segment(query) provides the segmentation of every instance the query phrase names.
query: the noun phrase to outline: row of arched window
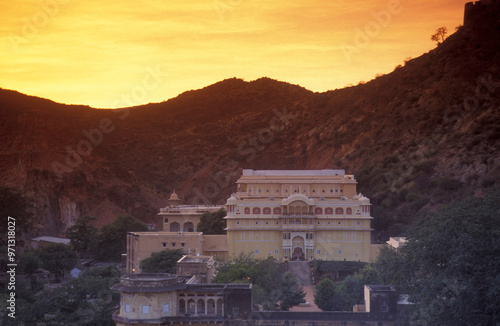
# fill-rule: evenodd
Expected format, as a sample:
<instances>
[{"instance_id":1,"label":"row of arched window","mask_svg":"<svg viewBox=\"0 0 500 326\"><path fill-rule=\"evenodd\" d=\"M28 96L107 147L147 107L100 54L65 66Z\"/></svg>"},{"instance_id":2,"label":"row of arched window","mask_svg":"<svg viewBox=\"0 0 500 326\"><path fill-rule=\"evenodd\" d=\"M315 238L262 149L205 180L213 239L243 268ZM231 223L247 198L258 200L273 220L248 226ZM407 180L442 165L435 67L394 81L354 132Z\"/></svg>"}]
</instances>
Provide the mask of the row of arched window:
<instances>
[{"instance_id":1,"label":"row of arched window","mask_svg":"<svg viewBox=\"0 0 500 326\"><path fill-rule=\"evenodd\" d=\"M183 232L194 232L195 228L194 229L194 224L191 222L185 222L182 229ZM181 227L179 223L177 222L172 222L170 225L169 231L172 232L176 232L181 231Z\"/></svg>"},{"instance_id":2,"label":"row of arched window","mask_svg":"<svg viewBox=\"0 0 500 326\"><path fill-rule=\"evenodd\" d=\"M280 207L276 207L272 210L274 215L280 215L281 213L282 212ZM271 214L271 208L267 207L266 207L262 209L262 214L266 214L267 215ZM252 214L261 214L261 209L257 207L254 207L252 211ZM250 209L249 207L245 207L244 212L244 214L250 214Z\"/></svg>"},{"instance_id":3,"label":"row of arched window","mask_svg":"<svg viewBox=\"0 0 500 326\"><path fill-rule=\"evenodd\" d=\"M179 301L179 313L181 316L185 314L189 314L190 315L194 314L199 315L223 315L223 302L221 298L216 300L211 298L207 300L201 299L196 300L191 298L186 300L181 298Z\"/></svg>"},{"instance_id":4,"label":"row of arched window","mask_svg":"<svg viewBox=\"0 0 500 326\"><path fill-rule=\"evenodd\" d=\"M264 208L254 207L251 211L249 207L245 207L244 214L251 214L257 215L261 213L267 215L271 214L271 210L271 208L267 207ZM314 211L315 215L322 215L323 213L326 215L334 215L334 210L331 206L324 209L320 207L316 207ZM339 207L335 209L335 215L344 215L344 211L346 215L353 215L353 209L349 207L344 210L344 208ZM283 212L280 207L275 207L272 211L273 215L279 215Z\"/></svg>"},{"instance_id":5,"label":"row of arched window","mask_svg":"<svg viewBox=\"0 0 500 326\"><path fill-rule=\"evenodd\" d=\"M335 208L335 215L344 215L344 208L338 207L339 208ZM328 208L325 208L324 213L326 215L333 215L334 210L330 207L326 207ZM315 208L315 214L318 215L322 215L323 213L323 209L319 207ZM345 214L348 215L352 215L352 208L346 208L345 210Z\"/></svg>"}]
</instances>

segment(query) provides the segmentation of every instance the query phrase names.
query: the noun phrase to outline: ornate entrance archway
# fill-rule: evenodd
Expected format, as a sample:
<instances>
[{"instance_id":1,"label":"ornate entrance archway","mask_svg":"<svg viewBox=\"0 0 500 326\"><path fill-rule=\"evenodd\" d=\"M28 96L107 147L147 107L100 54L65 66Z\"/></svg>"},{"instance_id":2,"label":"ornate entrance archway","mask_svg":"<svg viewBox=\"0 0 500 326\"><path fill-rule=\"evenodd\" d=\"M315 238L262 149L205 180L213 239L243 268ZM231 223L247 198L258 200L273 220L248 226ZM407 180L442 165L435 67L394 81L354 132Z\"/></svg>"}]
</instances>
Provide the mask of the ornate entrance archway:
<instances>
[{"instance_id":1,"label":"ornate entrance archway","mask_svg":"<svg viewBox=\"0 0 500 326\"><path fill-rule=\"evenodd\" d=\"M304 256L302 248L298 247L297 246L294 250L292 258L292 260L304 260Z\"/></svg>"},{"instance_id":2,"label":"ornate entrance archway","mask_svg":"<svg viewBox=\"0 0 500 326\"><path fill-rule=\"evenodd\" d=\"M293 249L292 260L303 260L305 259L304 254L304 238L300 236L295 236L292 240L292 247Z\"/></svg>"}]
</instances>

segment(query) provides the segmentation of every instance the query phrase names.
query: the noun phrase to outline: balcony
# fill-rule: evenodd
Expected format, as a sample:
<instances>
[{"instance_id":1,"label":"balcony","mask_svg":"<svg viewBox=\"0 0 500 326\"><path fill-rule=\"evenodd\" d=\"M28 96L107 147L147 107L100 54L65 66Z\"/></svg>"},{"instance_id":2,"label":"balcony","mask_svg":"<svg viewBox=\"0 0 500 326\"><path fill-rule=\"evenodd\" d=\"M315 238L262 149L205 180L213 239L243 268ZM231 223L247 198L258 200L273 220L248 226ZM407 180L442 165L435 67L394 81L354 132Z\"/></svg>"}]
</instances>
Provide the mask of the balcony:
<instances>
[{"instance_id":1,"label":"balcony","mask_svg":"<svg viewBox=\"0 0 500 326\"><path fill-rule=\"evenodd\" d=\"M296 231L294 230L301 231L311 231L315 230L315 225L313 224L283 224L282 226L282 230L287 231Z\"/></svg>"},{"instance_id":2,"label":"balcony","mask_svg":"<svg viewBox=\"0 0 500 326\"><path fill-rule=\"evenodd\" d=\"M307 218L316 217L314 213L310 212L308 213L297 213L299 214L282 213L280 216L283 218L300 218L302 217Z\"/></svg>"}]
</instances>

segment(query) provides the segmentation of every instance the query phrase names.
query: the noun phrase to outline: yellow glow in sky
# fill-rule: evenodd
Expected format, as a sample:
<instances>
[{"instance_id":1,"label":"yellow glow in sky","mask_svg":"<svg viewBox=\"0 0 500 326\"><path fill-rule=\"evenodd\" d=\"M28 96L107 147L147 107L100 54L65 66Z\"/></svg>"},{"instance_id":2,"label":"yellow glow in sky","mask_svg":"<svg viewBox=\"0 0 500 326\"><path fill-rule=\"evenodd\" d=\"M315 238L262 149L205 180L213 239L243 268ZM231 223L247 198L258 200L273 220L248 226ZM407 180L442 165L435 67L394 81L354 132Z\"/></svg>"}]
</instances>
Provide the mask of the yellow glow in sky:
<instances>
[{"instance_id":1,"label":"yellow glow in sky","mask_svg":"<svg viewBox=\"0 0 500 326\"><path fill-rule=\"evenodd\" d=\"M321 92L372 79L377 74L390 72L407 57L417 57L435 47L430 37L438 27L446 26L451 33L462 23L465 1L447 0L442 1L428 0L287 0L193 0L189 1L135 0L80 1L74 0L19 0L14 2L1 1L0 9L0 87L69 104L84 104L100 108L122 107L166 100L188 90L201 88L227 78L235 77L253 80L264 76L300 85L314 91Z\"/></svg>"}]
</instances>

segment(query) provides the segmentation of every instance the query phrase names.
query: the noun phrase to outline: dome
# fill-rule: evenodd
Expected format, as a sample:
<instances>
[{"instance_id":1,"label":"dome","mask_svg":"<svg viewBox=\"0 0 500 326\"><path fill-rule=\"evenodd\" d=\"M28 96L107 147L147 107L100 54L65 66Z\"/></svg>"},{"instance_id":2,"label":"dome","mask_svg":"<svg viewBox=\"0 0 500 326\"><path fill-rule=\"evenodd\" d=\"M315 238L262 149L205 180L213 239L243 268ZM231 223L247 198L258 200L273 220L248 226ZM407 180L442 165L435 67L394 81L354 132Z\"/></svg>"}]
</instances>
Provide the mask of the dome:
<instances>
[{"instance_id":1,"label":"dome","mask_svg":"<svg viewBox=\"0 0 500 326\"><path fill-rule=\"evenodd\" d=\"M237 203L237 199L234 195L234 194L229 198L228 199L226 205L235 205Z\"/></svg>"},{"instance_id":2,"label":"dome","mask_svg":"<svg viewBox=\"0 0 500 326\"><path fill-rule=\"evenodd\" d=\"M169 200L179 200L179 196L176 194L175 189L172 194L170 196Z\"/></svg>"},{"instance_id":3,"label":"dome","mask_svg":"<svg viewBox=\"0 0 500 326\"><path fill-rule=\"evenodd\" d=\"M303 194L293 194L288 197L283 199L281 203L281 205L288 205L293 202L296 201L302 201L308 205L315 205L314 199L310 198L307 196Z\"/></svg>"},{"instance_id":4,"label":"dome","mask_svg":"<svg viewBox=\"0 0 500 326\"><path fill-rule=\"evenodd\" d=\"M359 193L356 199L364 203L370 203L370 202L369 198L366 197L360 193L360 195Z\"/></svg>"}]
</instances>

